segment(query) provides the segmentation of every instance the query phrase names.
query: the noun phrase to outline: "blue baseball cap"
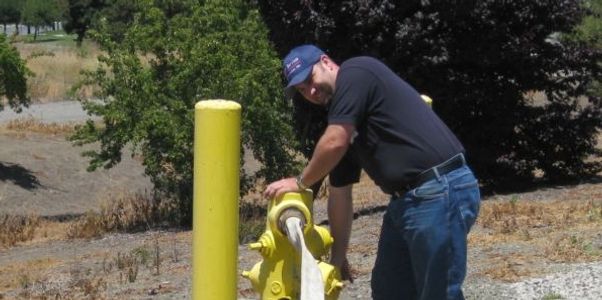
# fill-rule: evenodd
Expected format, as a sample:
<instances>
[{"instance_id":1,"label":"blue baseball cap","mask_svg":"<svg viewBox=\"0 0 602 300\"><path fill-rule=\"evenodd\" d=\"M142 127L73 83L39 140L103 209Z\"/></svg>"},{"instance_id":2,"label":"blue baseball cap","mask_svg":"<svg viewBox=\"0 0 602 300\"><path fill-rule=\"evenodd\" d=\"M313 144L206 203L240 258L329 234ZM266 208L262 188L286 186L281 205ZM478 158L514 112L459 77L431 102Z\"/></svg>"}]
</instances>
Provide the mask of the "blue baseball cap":
<instances>
[{"instance_id":1,"label":"blue baseball cap","mask_svg":"<svg viewBox=\"0 0 602 300\"><path fill-rule=\"evenodd\" d=\"M288 82L285 90L286 96L292 97L295 91L294 86L306 80L311 73L313 68L313 65L319 61L324 52L314 45L301 45L291 50L287 56L283 59L283 72Z\"/></svg>"}]
</instances>

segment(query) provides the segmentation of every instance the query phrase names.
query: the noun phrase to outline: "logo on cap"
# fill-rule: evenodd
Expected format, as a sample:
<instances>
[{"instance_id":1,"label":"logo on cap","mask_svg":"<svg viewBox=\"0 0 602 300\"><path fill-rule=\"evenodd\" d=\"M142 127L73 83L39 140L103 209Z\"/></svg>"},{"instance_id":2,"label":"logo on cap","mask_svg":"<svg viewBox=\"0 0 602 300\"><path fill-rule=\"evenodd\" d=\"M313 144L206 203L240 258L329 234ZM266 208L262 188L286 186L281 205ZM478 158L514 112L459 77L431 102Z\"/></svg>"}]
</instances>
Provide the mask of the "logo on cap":
<instances>
[{"instance_id":1,"label":"logo on cap","mask_svg":"<svg viewBox=\"0 0 602 300\"><path fill-rule=\"evenodd\" d=\"M283 72L288 82L287 89L288 89L304 81L311 73L314 64L318 62L324 53L322 50L312 45L303 45L292 49L283 61Z\"/></svg>"}]
</instances>

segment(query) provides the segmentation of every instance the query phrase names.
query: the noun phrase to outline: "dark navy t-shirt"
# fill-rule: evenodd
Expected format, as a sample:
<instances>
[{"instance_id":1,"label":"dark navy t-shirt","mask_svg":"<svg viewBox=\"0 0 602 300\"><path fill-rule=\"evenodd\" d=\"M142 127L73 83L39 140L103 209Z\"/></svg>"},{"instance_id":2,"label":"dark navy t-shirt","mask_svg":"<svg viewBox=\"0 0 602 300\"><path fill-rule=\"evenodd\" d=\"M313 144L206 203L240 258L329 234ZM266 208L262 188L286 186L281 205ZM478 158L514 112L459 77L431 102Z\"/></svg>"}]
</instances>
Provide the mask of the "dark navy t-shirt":
<instances>
[{"instance_id":1,"label":"dark navy t-shirt","mask_svg":"<svg viewBox=\"0 0 602 300\"><path fill-rule=\"evenodd\" d=\"M400 190L421 172L443 162L464 150L461 144L455 136L433 111L421 98L417 91L399 77L380 61L369 57L357 57L345 61L341 66L337 75L335 91L328 108L328 124L353 124L356 129L348 152L338 165L330 174L330 181L333 186L341 186L358 182L361 168L387 193Z\"/></svg>"}]
</instances>

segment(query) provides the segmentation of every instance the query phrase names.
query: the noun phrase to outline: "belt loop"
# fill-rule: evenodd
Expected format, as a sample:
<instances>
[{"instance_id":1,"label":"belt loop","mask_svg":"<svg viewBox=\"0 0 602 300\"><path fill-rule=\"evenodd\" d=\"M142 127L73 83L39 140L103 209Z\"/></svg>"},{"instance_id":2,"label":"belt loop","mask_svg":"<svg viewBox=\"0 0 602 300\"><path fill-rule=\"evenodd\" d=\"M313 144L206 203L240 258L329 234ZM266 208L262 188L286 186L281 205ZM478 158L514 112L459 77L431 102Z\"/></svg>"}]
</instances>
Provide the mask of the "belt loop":
<instances>
[{"instance_id":1,"label":"belt loop","mask_svg":"<svg viewBox=\"0 0 602 300\"><path fill-rule=\"evenodd\" d=\"M437 181L439 181L441 176L440 175L439 171L437 167L433 167L432 169L434 172L436 176Z\"/></svg>"}]
</instances>

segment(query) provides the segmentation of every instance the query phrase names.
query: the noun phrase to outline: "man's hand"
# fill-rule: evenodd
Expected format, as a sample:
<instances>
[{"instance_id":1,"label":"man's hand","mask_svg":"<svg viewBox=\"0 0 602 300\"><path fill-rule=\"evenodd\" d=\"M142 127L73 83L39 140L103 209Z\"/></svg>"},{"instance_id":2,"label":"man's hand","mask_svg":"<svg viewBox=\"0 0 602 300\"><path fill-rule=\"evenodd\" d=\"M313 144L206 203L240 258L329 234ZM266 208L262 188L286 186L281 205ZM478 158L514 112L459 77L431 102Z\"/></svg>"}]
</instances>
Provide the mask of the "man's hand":
<instances>
[{"instance_id":1,"label":"man's hand","mask_svg":"<svg viewBox=\"0 0 602 300\"><path fill-rule=\"evenodd\" d=\"M355 282L354 281L353 275L348 261L347 258L345 258L341 266L335 266L339 268L342 281L343 280L347 280L351 283Z\"/></svg>"},{"instance_id":2,"label":"man's hand","mask_svg":"<svg viewBox=\"0 0 602 300\"><path fill-rule=\"evenodd\" d=\"M277 197L287 192L296 192L300 190L296 182L296 178L290 177L292 178L287 178L279 180L268 185L263 194L264 198L271 199Z\"/></svg>"}]
</instances>

